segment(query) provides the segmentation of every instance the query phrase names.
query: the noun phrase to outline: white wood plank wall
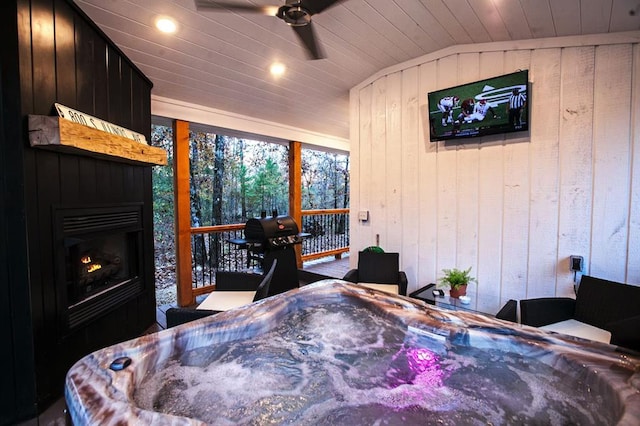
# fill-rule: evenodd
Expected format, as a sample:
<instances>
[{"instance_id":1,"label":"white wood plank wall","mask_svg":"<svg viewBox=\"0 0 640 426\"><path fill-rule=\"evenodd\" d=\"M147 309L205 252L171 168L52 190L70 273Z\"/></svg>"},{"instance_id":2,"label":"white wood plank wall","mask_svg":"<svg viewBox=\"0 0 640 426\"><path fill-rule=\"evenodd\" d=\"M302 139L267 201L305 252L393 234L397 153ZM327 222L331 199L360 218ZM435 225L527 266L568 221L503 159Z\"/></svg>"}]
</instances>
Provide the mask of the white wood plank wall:
<instances>
[{"instance_id":1,"label":"white wood plank wall","mask_svg":"<svg viewBox=\"0 0 640 426\"><path fill-rule=\"evenodd\" d=\"M351 246L353 253L375 243L377 234L385 251L398 251L412 291L440 277L442 268L471 267L480 284L469 289L477 309L495 312L509 299L573 294L574 275L569 269L569 255L585 257L586 274L640 285L640 74L640 47L637 41L570 37L560 45L543 40L516 45L492 43L449 49L380 73L351 90L352 227ZM451 142L430 143L427 122L427 92L511 72L529 68L531 84L531 132ZM370 221L360 223L356 217L358 210L370 211ZM358 256L351 255L353 268Z\"/></svg>"}]
</instances>

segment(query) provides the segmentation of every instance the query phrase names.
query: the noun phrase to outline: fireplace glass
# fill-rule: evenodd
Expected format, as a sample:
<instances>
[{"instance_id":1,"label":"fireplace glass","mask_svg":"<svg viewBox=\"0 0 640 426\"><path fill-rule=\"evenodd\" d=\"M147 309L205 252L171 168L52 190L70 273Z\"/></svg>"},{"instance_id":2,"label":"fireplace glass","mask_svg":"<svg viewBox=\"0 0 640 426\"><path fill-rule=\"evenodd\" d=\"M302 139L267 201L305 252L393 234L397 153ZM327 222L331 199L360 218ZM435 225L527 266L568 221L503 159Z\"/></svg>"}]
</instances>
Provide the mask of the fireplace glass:
<instances>
[{"instance_id":1,"label":"fireplace glass","mask_svg":"<svg viewBox=\"0 0 640 426\"><path fill-rule=\"evenodd\" d=\"M66 268L68 305L72 306L102 292L106 289L131 280L137 275L136 267L137 263L135 246L136 242L135 236L122 232L96 238L77 240L67 249L65 262Z\"/></svg>"},{"instance_id":2,"label":"fireplace glass","mask_svg":"<svg viewBox=\"0 0 640 426\"><path fill-rule=\"evenodd\" d=\"M58 208L55 212L56 224L56 239L60 249L55 251L58 289L59 306L67 308L59 311L59 316L62 326L69 331L103 315L141 293L144 289L144 283L142 265L142 205L135 203L126 205L83 208Z\"/></svg>"}]
</instances>

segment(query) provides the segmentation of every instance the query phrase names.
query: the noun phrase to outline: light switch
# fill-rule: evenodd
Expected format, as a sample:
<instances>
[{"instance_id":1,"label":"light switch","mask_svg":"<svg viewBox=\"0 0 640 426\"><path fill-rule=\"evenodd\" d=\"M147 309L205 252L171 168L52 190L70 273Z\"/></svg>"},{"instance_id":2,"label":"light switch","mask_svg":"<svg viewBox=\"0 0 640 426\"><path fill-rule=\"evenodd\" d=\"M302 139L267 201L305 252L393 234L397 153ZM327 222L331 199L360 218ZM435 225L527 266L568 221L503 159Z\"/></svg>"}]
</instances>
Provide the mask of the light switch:
<instances>
[{"instance_id":1,"label":"light switch","mask_svg":"<svg viewBox=\"0 0 640 426\"><path fill-rule=\"evenodd\" d=\"M361 221L368 221L369 216L369 212L367 211L359 211L358 215L358 219Z\"/></svg>"}]
</instances>

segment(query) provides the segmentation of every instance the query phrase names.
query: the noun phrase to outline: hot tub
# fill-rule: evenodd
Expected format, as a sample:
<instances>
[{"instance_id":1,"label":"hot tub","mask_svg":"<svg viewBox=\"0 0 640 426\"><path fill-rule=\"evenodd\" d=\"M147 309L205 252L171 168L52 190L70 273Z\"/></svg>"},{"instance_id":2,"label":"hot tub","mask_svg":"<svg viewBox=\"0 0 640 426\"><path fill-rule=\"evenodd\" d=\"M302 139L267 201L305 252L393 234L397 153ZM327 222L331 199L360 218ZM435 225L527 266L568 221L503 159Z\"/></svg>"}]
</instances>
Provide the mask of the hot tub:
<instances>
[{"instance_id":1,"label":"hot tub","mask_svg":"<svg viewBox=\"0 0 640 426\"><path fill-rule=\"evenodd\" d=\"M99 350L78 361L67 374L65 392L68 409L74 424L170 424L175 425L230 424L443 424L447 425L498 424L640 424L640 358L609 345L593 343L504 322L478 314L442 310L413 299L396 296L337 280L324 280L244 307Z\"/></svg>"}]
</instances>

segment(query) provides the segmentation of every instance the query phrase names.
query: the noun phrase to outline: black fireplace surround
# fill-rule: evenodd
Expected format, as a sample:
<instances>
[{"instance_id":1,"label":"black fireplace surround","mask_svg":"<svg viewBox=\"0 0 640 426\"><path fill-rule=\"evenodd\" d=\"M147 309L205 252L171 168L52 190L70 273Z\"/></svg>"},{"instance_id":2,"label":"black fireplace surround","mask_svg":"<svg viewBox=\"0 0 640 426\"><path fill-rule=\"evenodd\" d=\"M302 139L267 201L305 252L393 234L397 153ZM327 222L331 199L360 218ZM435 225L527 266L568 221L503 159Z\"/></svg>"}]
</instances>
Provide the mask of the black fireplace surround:
<instances>
[{"instance_id":1,"label":"black fireplace surround","mask_svg":"<svg viewBox=\"0 0 640 426\"><path fill-rule=\"evenodd\" d=\"M135 203L116 206L106 206L86 208L68 207L54 208L55 255L56 286L59 290L58 294L59 318L61 329L68 332L87 323L143 292L143 283L140 277L142 269L142 204Z\"/></svg>"},{"instance_id":2,"label":"black fireplace surround","mask_svg":"<svg viewBox=\"0 0 640 426\"><path fill-rule=\"evenodd\" d=\"M72 0L7 0L2 3L3 42L0 46L1 77L0 104L0 230L0 360L5 372L0 383L0 425L17 424L32 419L62 396L66 371L80 358L95 350L139 336L156 323L156 311L154 284L152 168L149 164L83 154L77 151L31 148L28 136L28 115L52 115L52 105L58 103L144 135L151 141L151 91L153 84L141 71ZM131 213L133 219L119 221L109 230L101 224L73 230L62 220L124 213ZM97 255L102 273L82 272L76 262L93 244L102 247L92 257Z\"/></svg>"}]
</instances>

